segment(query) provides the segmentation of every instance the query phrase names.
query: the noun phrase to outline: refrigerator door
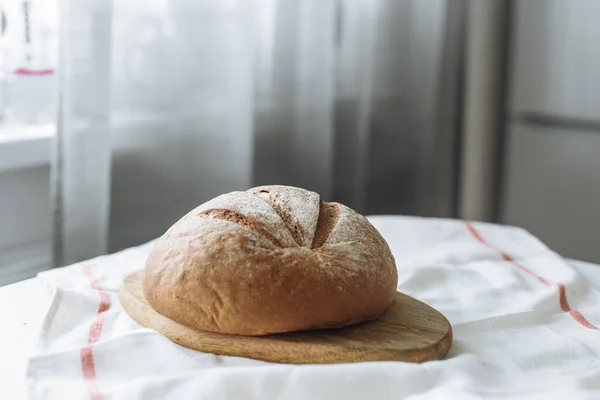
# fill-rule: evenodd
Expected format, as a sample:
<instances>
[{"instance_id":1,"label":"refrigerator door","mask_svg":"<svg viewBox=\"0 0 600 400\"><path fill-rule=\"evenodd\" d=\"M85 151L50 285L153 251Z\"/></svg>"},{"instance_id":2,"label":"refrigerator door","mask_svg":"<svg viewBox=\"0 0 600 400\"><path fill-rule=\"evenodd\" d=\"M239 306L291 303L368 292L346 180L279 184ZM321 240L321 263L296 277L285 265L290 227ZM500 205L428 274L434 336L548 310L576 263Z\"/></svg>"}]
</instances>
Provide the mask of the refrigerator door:
<instances>
[{"instance_id":1,"label":"refrigerator door","mask_svg":"<svg viewBox=\"0 0 600 400\"><path fill-rule=\"evenodd\" d=\"M598 243L600 232L600 158L598 157L600 146L600 133L592 130L581 130L541 125L517 125L509 128L508 135L508 156L506 160L506 169L501 211L503 223L520 226L530 231L551 248L564 256L599 263L600 259L600 247Z\"/></svg>"},{"instance_id":2,"label":"refrigerator door","mask_svg":"<svg viewBox=\"0 0 600 400\"><path fill-rule=\"evenodd\" d=\"M600 119L600 49L600 25L597 20L600 13L600 0L528 0L514 2L514 27L512 32L511 77L510 111L514 114L526 114L551 115L557 117L567 117L584 121Z\"/></svg>"}]
</instances>

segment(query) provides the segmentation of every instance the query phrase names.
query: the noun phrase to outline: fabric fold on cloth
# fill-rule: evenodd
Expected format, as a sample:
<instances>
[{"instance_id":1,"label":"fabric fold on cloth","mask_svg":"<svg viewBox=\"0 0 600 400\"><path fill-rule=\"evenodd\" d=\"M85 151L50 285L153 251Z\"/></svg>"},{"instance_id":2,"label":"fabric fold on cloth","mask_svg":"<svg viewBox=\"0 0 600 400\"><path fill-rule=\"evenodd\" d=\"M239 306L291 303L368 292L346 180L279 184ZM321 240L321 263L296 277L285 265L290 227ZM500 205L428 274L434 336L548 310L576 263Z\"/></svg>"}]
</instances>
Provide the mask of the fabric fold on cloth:
<instances>
[{"instance_id":1,"label":"fabric fold on cloth","mask_svg":"<svg viewBox=\"0 0 600 400\"><path fill-rule=\"evenodd\" d=\"M37 349L29 364L28 377L29 392L32 399L61 399L68 398L123 399L203 398L212 399L399 399L432 399L511 398L552 399L568 395L572 398L600 398L600 292L565 260L523 229L480 223L410 217L375 216L368 218L389 243L396 260L399 274L398 290L422 301L442 312L454 327L454 342L446 359L418 364L398 362L380 362L339 365L287 365L201 353L181 347L153 330L142 327L123 310L118 299L118 290L126 275L142 268L153 243L66 267L41 273L39 277L53 293L40 334Z\"/></svg>"}]
</instances>

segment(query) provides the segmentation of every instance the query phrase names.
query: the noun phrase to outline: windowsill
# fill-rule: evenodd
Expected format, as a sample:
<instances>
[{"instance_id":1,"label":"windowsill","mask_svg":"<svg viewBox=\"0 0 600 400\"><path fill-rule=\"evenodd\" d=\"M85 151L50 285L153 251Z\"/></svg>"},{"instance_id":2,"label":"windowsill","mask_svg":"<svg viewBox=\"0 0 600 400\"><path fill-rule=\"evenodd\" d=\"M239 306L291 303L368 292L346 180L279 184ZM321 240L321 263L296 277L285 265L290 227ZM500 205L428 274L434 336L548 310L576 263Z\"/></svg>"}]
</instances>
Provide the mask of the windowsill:
<instances>
[{"instance_id":1,"label":"windowsill","mask_svg":"<svg viewBox=\"0 0 600 400\"><path fill-rule=\"evenodd\" d=\"M52 148L56 134L56 124L36 125L25 125L21 124L7 125L0 124L0 173L7 171L49 165L52 154ZM145 125L163 122L169 118L144 113L125 112L116 114L112 121L111 128L115 128L117 133Z\"/></svg>"},{"instance_id":2,"label":"windowsill","mask_svg":"<svg viewBox=\"0 0 600 400\"><path fill-rule=\"evenodd\" d=\"M50 161L51 148L56 131L55 124L46 124L48 125L30 126L19 125L11 126L4 126L0 127L0 172L11 170L48 165Z\"/></svg>"}]
</instances>

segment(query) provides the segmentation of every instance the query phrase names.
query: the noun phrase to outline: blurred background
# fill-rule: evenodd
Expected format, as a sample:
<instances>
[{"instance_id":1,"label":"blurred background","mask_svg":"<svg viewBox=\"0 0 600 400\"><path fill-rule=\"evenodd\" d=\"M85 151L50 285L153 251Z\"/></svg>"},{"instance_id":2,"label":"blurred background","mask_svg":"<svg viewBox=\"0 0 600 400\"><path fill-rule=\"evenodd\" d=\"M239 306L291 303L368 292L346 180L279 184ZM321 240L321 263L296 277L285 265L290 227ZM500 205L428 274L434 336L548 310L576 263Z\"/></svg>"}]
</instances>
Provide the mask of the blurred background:
<instances>
[{"instance_id":1,"label":"blurred background","mask_svg":"<svg viewBox=\"0 0 600 400\"><path fill-rule=\"evenodd\" d=\"M600 263L600 248L593 239L600 236L600 77L600 0L229 0L1 0L0 57L0 285L30 277L39 271L137 245L156 238L188 210L219 194L263 184L288 184L315 190L325 199L342 202L365 214L394 214L479 220L525 227L563 256Z\"/></svg>"}]
</instances>

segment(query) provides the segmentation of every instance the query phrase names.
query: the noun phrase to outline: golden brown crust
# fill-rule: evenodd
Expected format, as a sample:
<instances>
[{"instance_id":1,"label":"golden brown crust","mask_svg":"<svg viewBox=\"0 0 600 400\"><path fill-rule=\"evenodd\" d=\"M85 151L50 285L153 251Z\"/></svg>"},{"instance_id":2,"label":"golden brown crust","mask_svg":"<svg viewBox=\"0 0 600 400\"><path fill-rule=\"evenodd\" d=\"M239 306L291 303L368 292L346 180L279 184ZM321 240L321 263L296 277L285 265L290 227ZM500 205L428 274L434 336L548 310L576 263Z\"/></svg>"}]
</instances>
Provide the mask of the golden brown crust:
<instances>
[{"instance_id":1,"label":"golden brown crust","mask_svg":"<svg viewBox=\"0 0 600 400\"><path fill-rule=\"evenodd\" d=\"M158 240L146 263L143 285L146 298L158 312L180 323L195 329L233 334L252 335L341 326L376 318L391 302L396 291L397 275L394 259L385 241L373 226L362 216L342 204L321 202L315 193L292 187L267 186L221 196L193 210L174 225ZM255 202L257 197L264 201Z\"/></svg>"}]
</instances>

